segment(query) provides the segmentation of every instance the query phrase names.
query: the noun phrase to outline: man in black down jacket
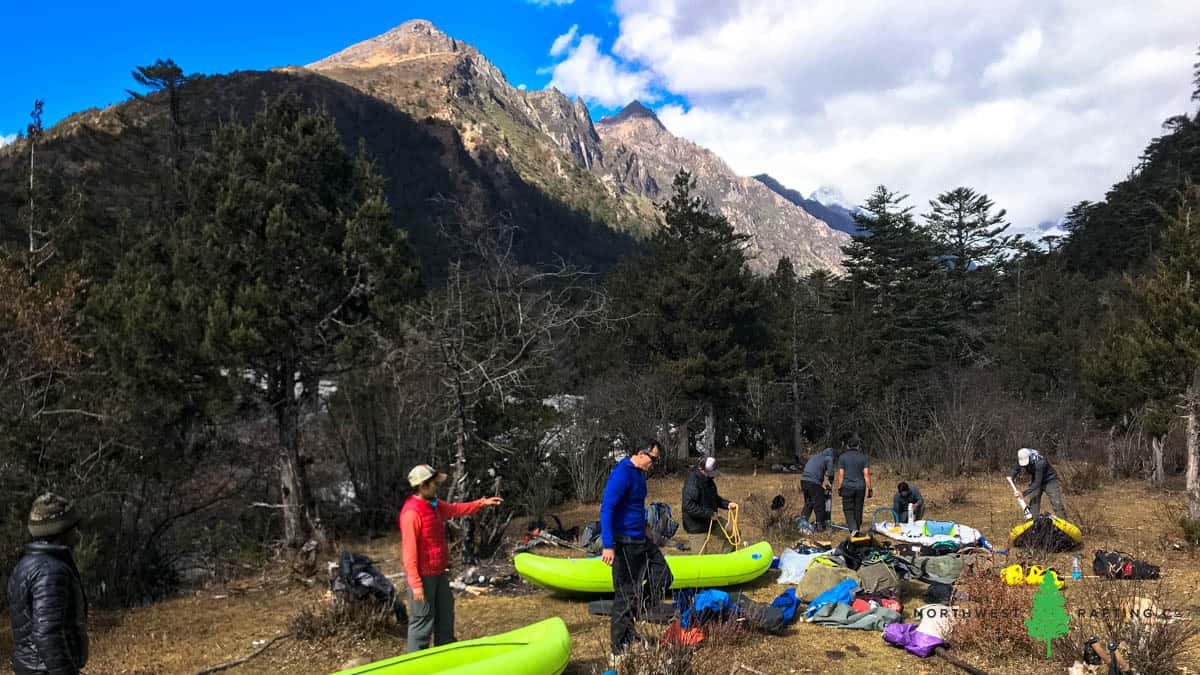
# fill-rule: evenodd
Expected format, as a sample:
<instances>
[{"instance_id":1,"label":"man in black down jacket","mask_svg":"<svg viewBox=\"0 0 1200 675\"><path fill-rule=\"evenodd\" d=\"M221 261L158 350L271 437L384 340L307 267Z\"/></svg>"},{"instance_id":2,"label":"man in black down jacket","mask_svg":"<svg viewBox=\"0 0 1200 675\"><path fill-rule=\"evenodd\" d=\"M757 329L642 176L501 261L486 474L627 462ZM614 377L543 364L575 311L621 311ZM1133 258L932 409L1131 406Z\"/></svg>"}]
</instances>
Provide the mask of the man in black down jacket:
<instances>
[{"instance_id":1,"label":"man in black down jacket","mask_svg":"<svg viewBox=\"0 0 1200 675\"><path fill-rule=\"evenodd\" d=\"M70 501L58 495L47 493L35 499L27 526L33 538L10 576L7 589L14 639L12 665L16 675L77 675L86 664L88 655L86 624L88 609L79 574L71 552L79 540L79 515Z\"/></svg>"},{"instance_id":2,"label":"man in black down jacket","mask_svg":"<svg viewBox=\"0 0 1200 675\"><path fill-rule=\"evenodd\" d=\"M682 524L688 536L691 551L696 554L709 553L725 553L732 550L732 546L717 523L713 522L719 508L736 510L739 505L721 497L718 493L714 479L718 474L715 457L705 457L700 462L699 466L690 473L685 482L682 495L683 509Z\"/></svg>"}]
</instances>

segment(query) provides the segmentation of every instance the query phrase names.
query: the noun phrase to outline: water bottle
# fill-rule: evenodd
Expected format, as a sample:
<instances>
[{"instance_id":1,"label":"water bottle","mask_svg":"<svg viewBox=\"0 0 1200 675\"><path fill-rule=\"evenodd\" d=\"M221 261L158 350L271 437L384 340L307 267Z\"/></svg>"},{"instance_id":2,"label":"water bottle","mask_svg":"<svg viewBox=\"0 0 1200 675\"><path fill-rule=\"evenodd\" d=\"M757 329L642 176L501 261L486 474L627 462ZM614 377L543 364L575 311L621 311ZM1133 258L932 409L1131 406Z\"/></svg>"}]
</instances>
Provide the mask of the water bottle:
<instances>
[{"instance_id":1,"label":"water bottle","mask_svg":"<svg viewBox=\"0 0 1200 675\"><path fill-rule=\"evenodd\" d=\"M1082 572L1079 554L1074 554L1072 562L1072 568L1071 575L1072 579L1077 580L1081 579Z\"/></svg>"},{"instance_id":2,"label":"water bottle","mask_svg":"<svg viewBox=\"0 0 1200 675\"><path fill-rule=\"evenodd\" d=\"M908 505L908 518L907 522L911 523L915 522L915 517L914 519L915 511L915 504L910 502Z\"/></svg>"}]
</instances>

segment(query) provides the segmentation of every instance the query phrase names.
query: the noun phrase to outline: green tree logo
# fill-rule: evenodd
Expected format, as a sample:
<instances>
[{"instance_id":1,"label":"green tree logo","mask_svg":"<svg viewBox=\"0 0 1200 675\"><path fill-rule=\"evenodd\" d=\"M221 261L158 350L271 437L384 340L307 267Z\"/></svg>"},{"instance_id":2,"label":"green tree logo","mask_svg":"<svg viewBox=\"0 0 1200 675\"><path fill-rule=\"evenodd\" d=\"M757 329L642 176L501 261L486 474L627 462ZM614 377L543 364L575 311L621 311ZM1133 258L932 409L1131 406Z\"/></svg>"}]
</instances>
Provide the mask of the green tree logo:
<instances>
[{"instance_id":1,"label":"green tree logo","mask_svg":"<svg viewBox=\"0 0 1200 675\"><path fill-rule=\"evenodd\" d=\"M1055 582L1056 575L1046 573L1039 589L1034 595L1031 616L1026 622L1028 633L1032 638L1046 641L1047 658L1051 658L1051 640L1064 636L1068 631L1069 615L1065 607L1064 599Z\"/></svg>"}]
</instances>

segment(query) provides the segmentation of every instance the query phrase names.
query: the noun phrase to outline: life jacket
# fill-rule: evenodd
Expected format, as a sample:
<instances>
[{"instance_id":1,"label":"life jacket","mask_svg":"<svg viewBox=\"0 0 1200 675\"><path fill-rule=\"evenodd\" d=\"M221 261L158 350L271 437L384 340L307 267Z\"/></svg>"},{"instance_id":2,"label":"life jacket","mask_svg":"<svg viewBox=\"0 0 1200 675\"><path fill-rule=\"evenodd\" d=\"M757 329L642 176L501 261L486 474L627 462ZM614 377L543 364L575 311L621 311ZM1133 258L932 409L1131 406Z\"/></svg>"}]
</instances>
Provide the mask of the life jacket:
<instances>
[{"instance_id":1,"label":"life jacket","mask_svg":"<svg viewBox=\"0 0 1200 675\"><path fill-rule=\"evenodd\" d=\"M422 576L432 576L444 573L448 569L449 559L449 550L446 539L443 519L430 502L414 495L408 498L400 510L401 518L406 510L415 510L420 519L416 542L401 542L405 546L417 546L418 573Z\"/></svg>"}]
</instances>

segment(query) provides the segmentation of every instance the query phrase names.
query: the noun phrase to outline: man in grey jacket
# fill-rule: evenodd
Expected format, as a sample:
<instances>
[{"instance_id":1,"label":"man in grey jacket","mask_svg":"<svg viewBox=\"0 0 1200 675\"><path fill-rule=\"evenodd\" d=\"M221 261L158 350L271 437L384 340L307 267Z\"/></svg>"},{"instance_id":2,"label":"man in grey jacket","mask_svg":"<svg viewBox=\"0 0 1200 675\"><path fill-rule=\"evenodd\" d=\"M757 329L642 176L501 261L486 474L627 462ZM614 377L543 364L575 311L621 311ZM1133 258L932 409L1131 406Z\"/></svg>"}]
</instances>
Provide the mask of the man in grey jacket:
<instances>
[{"instance_id":1,"label":"man in grey jacket","mask_svg":"<svg viewBox=\"0 0 1200 675\"><path fill-rule=\"evenodd\" d=\"M830 486L833 476L833 448L828 448L811 456L805 463L801 479L801 486L804 498L804 504L801 514L802 519L807 519L813 514L812 522L817 530L822 530L829 526L830 515L825 508L825 495Z\"/></svg>"},{"instance_id":2,"label":"man in grey jacket","mask_svg":"<svg viewBox=\"0 0 1200 675\"><path fill-rule=\"evenodd\" d=\"M1066 511L1061 487L1056 472L1047 459L1034 449L1024 447L1018 451L1018 463L1010 472L1010 477L1015 480L1023 471L1030 477L1029 487L1023 493L1031 514L1035 519L1040 513L1040 504L1043 493L1049 497L1055 515L1061 518L1066 518ZM1014 490L1014 496L1021 497L1022 493Z\"/></svg>"}]
</instances>

